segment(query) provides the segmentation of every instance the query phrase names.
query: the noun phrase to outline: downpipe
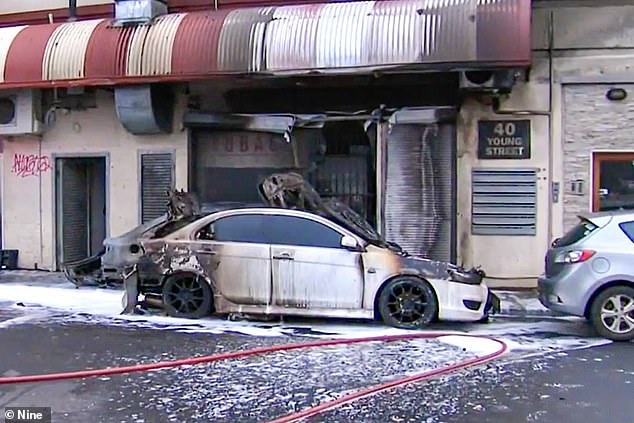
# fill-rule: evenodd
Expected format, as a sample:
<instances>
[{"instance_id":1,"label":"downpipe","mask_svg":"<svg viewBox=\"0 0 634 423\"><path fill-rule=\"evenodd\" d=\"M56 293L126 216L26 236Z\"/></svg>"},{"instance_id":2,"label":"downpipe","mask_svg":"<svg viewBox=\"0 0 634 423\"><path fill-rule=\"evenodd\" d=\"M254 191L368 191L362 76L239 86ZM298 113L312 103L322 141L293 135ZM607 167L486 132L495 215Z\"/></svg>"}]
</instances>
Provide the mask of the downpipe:
<instances>
[{"instance_id":1,"label":"downpipe","mask_svg":"<svg viewBox=\"0 0 634 423\"><path fill-rule=\"evenodd\" d=\"M127 366L59 373L5 377L0 378L0 385L13 385L17 384L50 382L127 374L202 364L265 355L271 353L332 346L350 345L373 342L390 342L419 339L434 339L446 336L457 336L488 340L498 344L498 349L494 352L431 370L427 370L405 377L384 383L374 385L306 409L277 418L268 423L285 423L296 422L362 399L405 385L425 380L489 362L499 358L507 352L508 348L507 344L500 340L486 336L471 335L452 332L436 332L430 333L382 336L350 339L327 340L304 343L296 343L263 347L240 351L152 363Z\"/></svg>"}]
</instances>

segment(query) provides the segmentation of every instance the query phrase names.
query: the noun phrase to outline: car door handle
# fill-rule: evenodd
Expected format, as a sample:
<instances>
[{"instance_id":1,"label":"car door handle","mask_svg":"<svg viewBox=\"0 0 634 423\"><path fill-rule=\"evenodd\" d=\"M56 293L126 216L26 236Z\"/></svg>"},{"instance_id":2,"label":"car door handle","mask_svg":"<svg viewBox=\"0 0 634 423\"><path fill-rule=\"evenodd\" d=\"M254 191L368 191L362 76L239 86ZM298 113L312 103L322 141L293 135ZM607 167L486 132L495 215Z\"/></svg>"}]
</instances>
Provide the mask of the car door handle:
<instances>
[{"instance_id":1,"label":"car door handle","mask_svg":"<svg viewBox=\"0 0 634 423\"><path fill-rule=\"evenodd\" d=\"M274 255L273 258L273 259L282 260L294 260L294 259L291 254L292 253L285 252L283 252L278 255Z\"/></svg>"},{"instance_id":2,"label":"car door handle","mask_svg":"<svg viewBox=\"0 0 634 423\"><path fill-rule=\"evenodd\" d=\"M196 254L215 255L218 253L214 250L210 248L202 248L195 251Z\"/></svg>"}]
</instances>

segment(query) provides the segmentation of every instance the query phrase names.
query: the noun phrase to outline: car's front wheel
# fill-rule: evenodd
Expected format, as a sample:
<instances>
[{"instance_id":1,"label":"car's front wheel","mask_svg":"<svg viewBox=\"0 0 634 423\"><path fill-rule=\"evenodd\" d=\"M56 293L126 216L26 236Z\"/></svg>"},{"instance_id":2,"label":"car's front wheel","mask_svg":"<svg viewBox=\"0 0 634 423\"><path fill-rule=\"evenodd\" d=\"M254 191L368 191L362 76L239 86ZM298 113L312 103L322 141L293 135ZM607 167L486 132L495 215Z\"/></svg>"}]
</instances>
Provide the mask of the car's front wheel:
<instances>
[{"instance_id":1,"label":"car's front wheel","mask_svg":"<svg viewBox=\"0 0 634 423\"><path fill-rule=\"evenodd\" d=\"M616 286L608 289L599 294L592 303L590 317L595 328L600 335L606 338L616 341L628 341L634 339L634 288L626 286Z\"/></svg>"},{"instance_id":2,"label":"car's front wheel","mask_svg":"<svg viewBox=\"0 0 634 423\"><path fill-rule=\"evenodd\" d=\"M435 293L432 288L427 282L415 277L397 277L389 282L381 292L378 302L379 312L385 324L396 327L407 329L415 329L424 327L430 324L437 314L438 308L438 304Z\"/></svg>"},{"instance_id":3,"label":"car's front wheel","mask_svg":"<svg viewBox=\"0 0 634 423\"><path fill-rule=\"evenodd\" d=\"M213 296L211 288L207 281L197 275L191 274L177 274L169 277L165 282L162 290L163 302L165 310L169 316L195 319L203 317L209 314L211 310Z\"/></svg>"}]
</instances>

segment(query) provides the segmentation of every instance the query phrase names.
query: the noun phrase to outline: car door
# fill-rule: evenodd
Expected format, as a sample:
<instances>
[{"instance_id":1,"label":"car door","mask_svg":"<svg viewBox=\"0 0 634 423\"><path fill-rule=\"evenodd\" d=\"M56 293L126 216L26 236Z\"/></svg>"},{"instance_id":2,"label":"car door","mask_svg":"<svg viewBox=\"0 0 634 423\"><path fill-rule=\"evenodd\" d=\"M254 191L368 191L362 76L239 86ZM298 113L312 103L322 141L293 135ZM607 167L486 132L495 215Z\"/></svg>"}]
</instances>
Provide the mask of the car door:
<instances>
[{"instance_id":1,"label":"car door","mask_svg":"<svg viewBox=\"0 0 634 423\"><path fill-rule=\"evenodd\" d=\"M314 309L357 309L362 307L364 285L361 253L343 248L340 243L344 234L322 223L307 218L287 215L271 215L266 218L267 239L271 242L273 297L273 304L286 307Z\"/></svg>"},{"instance_id":2,"label":"car door","mask_svg":"<svg viewBox=\"0 0 634 423\"><path fill-rule=\"evenodd\" d=\"M271 300L271 257L270 245L264 238L262 216L257 214L237 214L218 218L203 228L199 233L194 247L197 255L201 257L200 261L205 267L219 293L229 301L237 304L252 305L269 305Z\"/></svg>"}]
</instances>

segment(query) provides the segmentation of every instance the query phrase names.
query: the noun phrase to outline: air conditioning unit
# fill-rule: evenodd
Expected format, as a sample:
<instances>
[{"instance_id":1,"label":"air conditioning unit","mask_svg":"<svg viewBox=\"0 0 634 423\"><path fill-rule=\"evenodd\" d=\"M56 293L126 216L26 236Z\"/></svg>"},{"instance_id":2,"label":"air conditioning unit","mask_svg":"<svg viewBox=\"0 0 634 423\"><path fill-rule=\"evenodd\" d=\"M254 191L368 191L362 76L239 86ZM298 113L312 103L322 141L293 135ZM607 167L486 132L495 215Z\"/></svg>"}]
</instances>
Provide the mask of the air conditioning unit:
<instances>
[{"instance_id":1,"label":"air conditioning unit","mask_svg":"<svg viewBox=\"0 0 634 423\"><path fill-rule=\"evenodd\" d=\"M514 70L500 70L498 71L464 71L460 73L460 90L468 92L497 94L508 94L511 90L519 76L518 71Z\"/></svg>"},{"instance_id":2,"label":"air conditioning unit","mask_svg":"<svg viewBox=\"0 0 634 423\"><path fill-rule=\"evenodd\" d=\"M150 22L157 16L167 14L168 12L168 8L166 0L115 0L115 18L113 24L116 26L124 26L146 24Z\"/></svg>"},{"instance_id":3,"label":"air conditioning unit","mask_svg":"<svg viewBox=\"0 0 634 423\"><path fill-rule=\"evenodd\" d=\"M39 135L42 131L41 111L42 107L40 90L20 90L18 91L4 91L0 92L0 135Z\"/></svg>"}]
</instances>

